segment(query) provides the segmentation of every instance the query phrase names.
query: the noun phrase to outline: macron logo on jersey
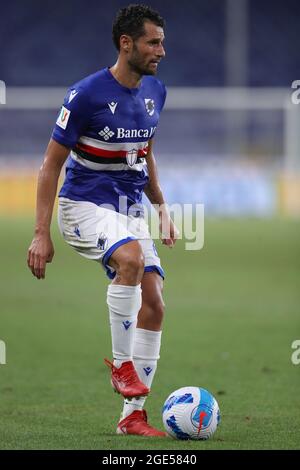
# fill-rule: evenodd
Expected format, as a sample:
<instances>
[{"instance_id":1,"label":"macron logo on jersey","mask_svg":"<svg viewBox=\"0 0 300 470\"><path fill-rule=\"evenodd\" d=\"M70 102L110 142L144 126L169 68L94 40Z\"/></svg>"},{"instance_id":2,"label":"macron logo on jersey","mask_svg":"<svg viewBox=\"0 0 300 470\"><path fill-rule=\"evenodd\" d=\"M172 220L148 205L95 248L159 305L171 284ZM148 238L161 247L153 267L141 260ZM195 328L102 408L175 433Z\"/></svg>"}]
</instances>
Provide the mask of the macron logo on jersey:
<instances>
[{"instance_id":1,"label":"macron logo on jersey","mask_svg":"<svg viewBox=\"0 0 300 470\"><path fill-rule=\"evenodd\" d=\"M78 93L78 91L74 90L73 89L70 93L69 97L68 102L69 103L73 100Z\"/></svg>"},{"instance_id":2,"label":"macron logo on jersey","mask_svg":"<svg viewBox=\"0 0 300 470\"><path fill-rule=\"evenodd\" d=\"M118 104L117 102L110 102L112 103L108 103L108 105L110 109L110 110L112 113L113 115L115 112L116 108Z\"/></svg>"},{"instance_id":3,"label":"macron logo on jersey","mask_svg":"<svg viewBox=\"0 0 300 470\"><path fill-rule=\"evenodd\" d=\"M62 106L59 116L56 122L56 124L60 127L65 130L67 126L71 111Z\"/></svg>"}]
</instances>

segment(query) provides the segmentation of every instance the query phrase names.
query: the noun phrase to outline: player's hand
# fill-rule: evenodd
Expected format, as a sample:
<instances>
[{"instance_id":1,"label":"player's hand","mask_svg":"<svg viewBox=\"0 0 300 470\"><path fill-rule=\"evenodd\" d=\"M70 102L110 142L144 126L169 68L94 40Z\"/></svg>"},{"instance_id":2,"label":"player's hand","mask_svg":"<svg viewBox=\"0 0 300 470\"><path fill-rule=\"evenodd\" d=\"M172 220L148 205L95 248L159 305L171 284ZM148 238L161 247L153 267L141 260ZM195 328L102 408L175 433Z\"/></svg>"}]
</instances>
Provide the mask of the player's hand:
<instances>
[{"instance_id":1,"label":"player's hand","mask_svg":"<svg viewBox=\"0 0 300 470\"><path fill-rule=\"evenodd\" d=\"M46 263L50 263L52 261L54 254L54 250L52 241L49 234L45 235L36 235L32 241L30 246L28 250L27 262L28 266L31 271L33 275L39 279L44 279L45 277Z\"/></svg>"},{"instance_id":2,"label":"player's hand","mask_svg":"<svg viewBox=\"0 0 300 470\"><path fill-rule=\"evenodd\" d=\"M163 214L160 218L160 226L161 238L162 244L167 246L171 249L175 244L179 236L179 231L168 214Z\"/></svg>"}]
</instances>

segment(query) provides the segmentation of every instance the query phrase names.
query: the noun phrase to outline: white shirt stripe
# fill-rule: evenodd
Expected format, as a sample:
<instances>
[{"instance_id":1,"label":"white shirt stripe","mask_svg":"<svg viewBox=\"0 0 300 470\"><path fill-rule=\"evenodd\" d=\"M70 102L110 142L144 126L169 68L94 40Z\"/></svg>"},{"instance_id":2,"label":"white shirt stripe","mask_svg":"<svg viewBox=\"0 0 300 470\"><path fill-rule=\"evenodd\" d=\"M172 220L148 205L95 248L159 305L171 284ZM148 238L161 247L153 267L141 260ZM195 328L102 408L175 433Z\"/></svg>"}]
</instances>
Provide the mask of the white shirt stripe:
<instances>
[{"instance_id":1,"label":"white shirt stripe","mask_svg":"<svg viewBox=\"0 0 300 470\"><path fill-rule=\"evenodd\" d=\"M129 151L133 149L140 150L146 148L148 145L148 141L140 142L134 142L130 143L124 142L116 143L108 142L104 142L100 140L84 136L81 136L79 140L80 143L94 147L100 149L112 151Z\"/></svg>"}]
</instances>

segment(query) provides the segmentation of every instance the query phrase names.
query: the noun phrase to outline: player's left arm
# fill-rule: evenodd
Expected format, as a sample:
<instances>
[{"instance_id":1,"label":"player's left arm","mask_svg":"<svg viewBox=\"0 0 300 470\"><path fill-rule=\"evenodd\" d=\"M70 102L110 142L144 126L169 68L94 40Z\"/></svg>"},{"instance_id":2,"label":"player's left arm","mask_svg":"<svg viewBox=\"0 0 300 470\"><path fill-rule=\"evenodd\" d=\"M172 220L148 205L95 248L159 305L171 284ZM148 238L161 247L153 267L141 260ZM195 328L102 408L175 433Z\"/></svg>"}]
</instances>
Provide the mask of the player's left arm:
<instances>
[{"instance_id":1,"label":"player's left arm","mask_svg":"<svg viewBox=\"0 0 300 470\"><path fill-rule=\"evenodd\" d=\"M163 193L159 181L157 167L155 158L153 152L153 140L150 140L147 154L146 159L148 170L149 177L149 181L144 190L145 193L151 203L159 211L160 229L162 243L170 247L173 247L179 235L179 232L171 218L169 212L167 205L164 199Z\"/></svg>"}]
</instances>

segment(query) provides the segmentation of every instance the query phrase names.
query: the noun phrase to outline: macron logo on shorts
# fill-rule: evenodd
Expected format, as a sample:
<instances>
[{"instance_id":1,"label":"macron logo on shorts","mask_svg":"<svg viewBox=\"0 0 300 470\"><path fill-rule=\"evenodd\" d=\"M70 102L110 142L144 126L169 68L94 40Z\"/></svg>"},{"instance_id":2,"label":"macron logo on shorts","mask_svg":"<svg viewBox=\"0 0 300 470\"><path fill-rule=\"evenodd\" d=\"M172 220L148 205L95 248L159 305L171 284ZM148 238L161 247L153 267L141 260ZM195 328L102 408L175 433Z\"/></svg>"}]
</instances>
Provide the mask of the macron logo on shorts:
<instances>
[{"instance_id":1,"label":"macron logo on shorts","mask_svg":"<svg viewBox=\"0 0 300 470\"><path fill-rule=\"evenodd\" d=\"M71 111L62 106L59 116L56 122L56 124L60 127L65 130L67 126Z\"/></svg>"}]
</instances>

